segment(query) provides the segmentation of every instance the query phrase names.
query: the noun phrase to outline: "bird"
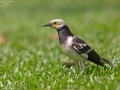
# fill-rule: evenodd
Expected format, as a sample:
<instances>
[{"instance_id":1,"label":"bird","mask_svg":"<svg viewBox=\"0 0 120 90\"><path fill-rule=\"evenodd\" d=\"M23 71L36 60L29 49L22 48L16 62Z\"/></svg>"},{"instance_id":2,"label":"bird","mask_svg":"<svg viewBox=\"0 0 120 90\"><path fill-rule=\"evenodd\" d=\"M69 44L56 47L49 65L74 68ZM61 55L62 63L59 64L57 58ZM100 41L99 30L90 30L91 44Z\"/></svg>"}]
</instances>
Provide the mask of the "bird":
<instances>
[{"instance_id":1,"label":"bird","mask_svg":"<svg viewBox=\"0 0 120 90\"><path fill-rule=\"evenodd\" d=\"M82 72L80 73L84 73L86 68L85 63L85 62L89 61L96 64L104 67L106 63L107 64L111 66L114 66L114 64L108 60L102 57L94 50L84 41L76 36L72 33L64 20L60 19L55 19L53 20L52 20L48 23L43 25L42 27L46 27L48 26L53 28L57 30L58 35L59 39L59 42L63 52L70 58L73 60L74 60L76 68L77 68L77 73L79 73L80 67L82 68Z\"/></svg>"}]
</instances>

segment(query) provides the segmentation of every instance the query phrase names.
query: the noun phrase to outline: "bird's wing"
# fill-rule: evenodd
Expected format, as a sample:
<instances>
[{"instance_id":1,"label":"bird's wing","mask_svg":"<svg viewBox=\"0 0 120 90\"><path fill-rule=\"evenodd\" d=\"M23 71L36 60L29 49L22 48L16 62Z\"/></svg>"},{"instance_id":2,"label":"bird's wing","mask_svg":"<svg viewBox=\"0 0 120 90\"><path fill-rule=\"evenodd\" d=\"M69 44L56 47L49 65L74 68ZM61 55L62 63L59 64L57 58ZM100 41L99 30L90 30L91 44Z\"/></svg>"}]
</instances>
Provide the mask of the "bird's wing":
<instances>
[{"instance_id":1,"label":"bird's wing","mask_svg":"<svg viewBox=\"0 0 120 90\"><path fill-rule=\"evenodd\" d=\"M101 58L89 45L82 40L77 37L74 37L72 46L76 52L86 59L92 62L102 66L104 65L100 60Z\"/></svg>"}]
</instances>

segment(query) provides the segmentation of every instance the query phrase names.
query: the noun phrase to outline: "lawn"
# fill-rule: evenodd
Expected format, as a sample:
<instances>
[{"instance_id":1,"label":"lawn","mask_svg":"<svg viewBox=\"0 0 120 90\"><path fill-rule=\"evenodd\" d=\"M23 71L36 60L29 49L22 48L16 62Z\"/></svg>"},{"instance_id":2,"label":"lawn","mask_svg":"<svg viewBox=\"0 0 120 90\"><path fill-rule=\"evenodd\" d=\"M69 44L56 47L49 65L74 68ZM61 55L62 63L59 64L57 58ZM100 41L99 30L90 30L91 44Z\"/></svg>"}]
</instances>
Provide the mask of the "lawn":
<instances>
[{"instance_id":1,"label":"lawn","mask_svg":"<svg viewBox=\"0 0 120 90\"><path fill-rule=\"evenodd\" d=\"M1 6L3 2L0 2L0 61L0 90L41 90L47 89L55 90L64 89L93 90L120 90L120 2L116 0L93 0L89 1L85 0L75 0L77 1L63 0L60 1L56 0L38 0L32 1L28 0L24 1L12 0L13 1L5 6ZM96 51L102 56L111 61L116 65L113 67L107 66L107 68L99 67L92 63L87 64L86 73L82 74L76 75L76 69L74 66L69 69L62 66L62 62L70 59L66 56L65 56L60 47L59 42L57 37L57 33L54 29L50 28L44 28L41 26L56 18L60 18L65 20L71 30L75 35L84 40ZM1 0L4 1L6 0Z\"/></svg>"}]
</instances>

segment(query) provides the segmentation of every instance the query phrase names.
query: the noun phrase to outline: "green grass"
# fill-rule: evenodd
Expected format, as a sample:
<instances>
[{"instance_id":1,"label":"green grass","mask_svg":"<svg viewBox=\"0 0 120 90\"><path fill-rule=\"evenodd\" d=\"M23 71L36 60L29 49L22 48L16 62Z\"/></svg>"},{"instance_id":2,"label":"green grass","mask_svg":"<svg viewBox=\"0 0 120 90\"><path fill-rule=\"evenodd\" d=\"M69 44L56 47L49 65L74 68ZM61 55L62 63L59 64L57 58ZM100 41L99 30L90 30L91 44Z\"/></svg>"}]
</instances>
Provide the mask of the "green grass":
<instances>
[{"instance_id":1,"label":"green grass","mask_svg":"<svg viewBox=\"0 0 120 90\"><path fill-rule=\"evenodd\" d=\"M95 90L120 90L120 32L120 3L116 0L109 0L104 1L93 0L89 1L85 0L84 1L78 0L74 1L66 0L57 1L59 0L40 0L32 1L28 0L24 1L23 0L19 1L13 0L14 2L10 4L5 7L0 7L0 37L5 31L7 34L7 39L6 43L0 45L0 90L34 90L53 89L51 90L66 89ZM72 31L76 35L84 40L101 55L107 59L115 63L116 66L112 68L108 66L109 67L105 69L102 67L97 68L95 64L91 63L87 66L85 74L80 74L76 77L76 71L75 67L68 69L62 66L62 62L69 59L68 57L64 55L64 54L60 48L59 44L58 39L54 40L50 39L51 35L57 32L51 28L46 28L40 27L44 24L55 18L60 18L65 20Z\"/></svg>"}]
</instances>

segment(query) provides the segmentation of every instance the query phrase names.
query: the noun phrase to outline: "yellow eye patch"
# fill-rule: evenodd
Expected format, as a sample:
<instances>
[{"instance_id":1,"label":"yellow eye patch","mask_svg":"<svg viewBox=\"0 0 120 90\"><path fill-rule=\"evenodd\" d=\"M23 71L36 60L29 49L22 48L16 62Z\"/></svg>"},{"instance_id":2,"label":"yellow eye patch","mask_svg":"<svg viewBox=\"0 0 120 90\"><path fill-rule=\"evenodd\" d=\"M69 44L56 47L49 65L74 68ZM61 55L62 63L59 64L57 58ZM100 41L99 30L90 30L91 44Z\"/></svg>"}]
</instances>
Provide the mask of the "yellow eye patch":
<instances>
[{"instance_id":1,"label":"yellow eye patch","mask_svg":"<svg viewBox=\"0 0 120 90\"><path fill-rule=\"evenodd\" d=\"M52 26L58 26L62 23L58 22L55 22L55 24L54 22Z\"/></svg>"}]
</instances>

